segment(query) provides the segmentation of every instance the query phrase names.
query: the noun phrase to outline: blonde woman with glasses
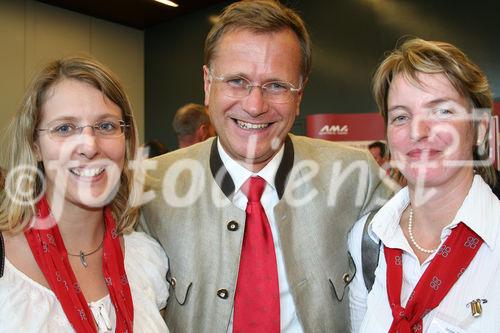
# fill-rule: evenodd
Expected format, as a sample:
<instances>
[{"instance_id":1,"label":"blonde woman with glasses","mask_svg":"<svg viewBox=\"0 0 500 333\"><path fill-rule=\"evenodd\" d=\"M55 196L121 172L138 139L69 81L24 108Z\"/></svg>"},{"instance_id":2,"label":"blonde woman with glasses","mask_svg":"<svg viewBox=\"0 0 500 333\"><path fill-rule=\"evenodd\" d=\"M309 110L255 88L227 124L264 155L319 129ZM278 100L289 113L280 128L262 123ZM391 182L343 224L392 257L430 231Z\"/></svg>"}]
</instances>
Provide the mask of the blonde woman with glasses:
<instances>
[{"instance_id":1,"label":"blonde woman with glasses","mask_svg":"<svg viewBox=\"0 0 500 333\"><path fill-rule=\"evenodd\" d=\"M5 243L5 269L0 280L0 332L168 332L159 310L165 306L168 293L165 277L168 266L167 258L159 245L143 233L133 232L139 209L130 204L133 174L128 164L135 157L136 140L136 128L127 96L117 78L104 66L89 58L73 57L51 62L36 75L25 93L21 106L11 125L12 141L9 151L5 188L0 197L0 227Z\"/></svg>"}]
</instances>

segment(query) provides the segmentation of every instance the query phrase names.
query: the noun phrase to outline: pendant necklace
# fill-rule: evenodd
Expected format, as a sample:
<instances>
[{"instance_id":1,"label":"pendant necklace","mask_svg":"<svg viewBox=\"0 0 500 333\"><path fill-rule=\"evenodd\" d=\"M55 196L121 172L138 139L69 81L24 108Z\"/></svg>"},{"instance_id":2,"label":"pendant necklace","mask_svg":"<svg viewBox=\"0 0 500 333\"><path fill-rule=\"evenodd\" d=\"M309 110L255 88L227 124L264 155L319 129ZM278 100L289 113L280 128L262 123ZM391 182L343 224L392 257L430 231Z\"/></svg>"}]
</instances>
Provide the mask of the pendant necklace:
<instances>
[{"instance_id":1,"label":"pendant necklace","mask_svg":"<svg viewBox=\"0 0 500 333\"><path fill-rule=\"evenodd\" d=\"M101 248L103 244L104 238L103 239L96 249L86 253L82 250L79 251L79 254L66 253L70 256L79 257L80 257L81 264L86 268L88 267L88 264L86 260L86 257L91 255L95 253Z\"/></svg>"},{"instance_id":2,"label":"pendant necklace","mask_svg":"<svg viewBox=\"0 0 500 333\"><path fill-rule=\"evenodd\" d=\"M411 206L410 208L408 224L408 231L412 244L420 251L424 253L431 254L436 252L439 248L439 246L435 249L426 249L419 245L414 238L412 228L413 230L413 210Z\"/></svg>"}]
</instances>

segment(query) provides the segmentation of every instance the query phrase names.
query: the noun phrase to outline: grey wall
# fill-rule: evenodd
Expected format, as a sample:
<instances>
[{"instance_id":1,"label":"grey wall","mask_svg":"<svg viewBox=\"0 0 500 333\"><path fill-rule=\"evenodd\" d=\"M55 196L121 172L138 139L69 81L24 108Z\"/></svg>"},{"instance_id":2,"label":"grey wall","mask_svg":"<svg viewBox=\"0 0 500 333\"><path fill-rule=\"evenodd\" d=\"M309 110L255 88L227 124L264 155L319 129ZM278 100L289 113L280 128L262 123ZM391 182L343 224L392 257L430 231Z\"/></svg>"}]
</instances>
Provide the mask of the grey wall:
<instances>
[{"instance_id":1,"label":"grey wall","mask_svg":"<svg viewBox=\"0 0 500 333\"><path fill-rule=\"evenodd\" d=\"M26 88L33 74L50 61L61 57L76 54L90 54L113 70L120 78L128 94L132 104L140 138L144 135L144 35L143 31L117 24L31 0L0 0L0 141L0 164L5 166L6 149L13 143L5 130L13 118Z\"/></svg>"},{"instance_id":2,"label":"grey wall","mask_svg":"<svg viewBox=\"0 0 500 333\"><path fill-rule=\"evenodd\" d=\"M145 111L145 140L157 139L166 144L169 149L177 149L177 140L171 125L175 111L183 105L190 102L204 104L202 73L204 39L211 26L209 19L210 15L217 15L229 1L202 11L150 28L145 31Z\"/></svg>"},{"instance_id":3,"label":"grey wall","mask_svg":"<svg viewBox=\"0 0 500 333\"><path fill-rule=\"evenodd\" d=\"M307 24L313 40L313 69L303 100L301 114L293 128L294 133L305 134L305 115L317 113L355 113L376 111L370 92L370 81L372 73L385 52L391 50L402 36L417 36L427 39L448 41L463 49L488 75L495 97L500 99L500 1L408 0L404 1L348 0L293 0L286 3L300 11ZM210 27L208 17L219 12L227 2L158 26L145 30L145 140L155 138L165 142L171 150L176 147L176 140L171 128L173 114L178 107L189 102L203 103L202 68L203 40Z\"/></svg>"}]
</instances>

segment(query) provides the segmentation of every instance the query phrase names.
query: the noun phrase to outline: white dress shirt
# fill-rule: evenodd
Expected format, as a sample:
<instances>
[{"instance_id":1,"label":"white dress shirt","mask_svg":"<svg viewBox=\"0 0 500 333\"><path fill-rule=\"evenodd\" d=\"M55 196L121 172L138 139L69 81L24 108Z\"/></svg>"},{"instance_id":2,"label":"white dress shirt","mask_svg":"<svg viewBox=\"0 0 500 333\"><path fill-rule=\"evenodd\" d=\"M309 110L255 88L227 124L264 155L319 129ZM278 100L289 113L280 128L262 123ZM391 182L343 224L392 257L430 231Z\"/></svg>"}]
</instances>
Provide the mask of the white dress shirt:
<instances>
[{"instance_id":1,"label":"white dress shirt","mask_svg":"<svg viewBox=\"0 0 500 333\"><path fill-rule=\"evenodd\" d=\"M441 303L423 318L424 333L500 332L500 202L480 176L476 175L468 194L452 222L441 231L441 245L458 223L463 222L480 236L484 242L467 269L450 290ZM361 240L365 218L358 221L349 234L349 250L355 262L358 272L350 286L350 301L352 325L353 332L366 332L375 333L388 331L393 319L388 300L386 285L386 263L382 247L380 251L379 264L375 272L376 276L371 292L367 295L361 271ZM409 204L408 187L399 191L374 217L368 229L369 235L376 241L380 240L389 247L403 249L403 281L401 299L401 305L405 307L411 293L432 260L435 254L428 257L421 266L420 263L405 237L399 224L402 213ZM477 299L488 301L482 305L482 314L478 317L473 317L469 303Z\"/></svg>"},{"instance_id":2,"label":"white dress shirt","mask_svg":"<svg viewBox=\"0 0 500 333\"><path fill-rule=\"evenodd\" d=\"M280 297L280 322L281 332L288 333L301 333L303 330L297 315L296 308L288 283L285 268L283 255L280 244L279 236L273 209L279 200L277 192L274 183L276 174L284 153L284 145L268 164L258 173L254 173L246 169L228 155L218 140L217 145L220 156L223 163L230 175L235 185L235 193L232 200L234 205L245 211L248 199L241 190L242 185L252 176L259 176L266 181L266 186L261 198L261 203L265 211L270 224L273 238L276 255ZM232 332L233 320L233 313L230 319L228 332Z\"/></svg>"}]
</instances>

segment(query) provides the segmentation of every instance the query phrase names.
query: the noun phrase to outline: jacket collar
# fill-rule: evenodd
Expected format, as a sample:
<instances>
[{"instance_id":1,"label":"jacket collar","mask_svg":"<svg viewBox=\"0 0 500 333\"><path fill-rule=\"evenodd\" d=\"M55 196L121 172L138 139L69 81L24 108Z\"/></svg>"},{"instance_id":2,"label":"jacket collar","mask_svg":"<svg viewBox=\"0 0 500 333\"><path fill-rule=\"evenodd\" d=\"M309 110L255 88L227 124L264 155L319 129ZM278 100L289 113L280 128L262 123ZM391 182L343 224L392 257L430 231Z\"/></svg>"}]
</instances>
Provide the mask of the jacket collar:
<instances>
[{"instance_id":1,"label":"jacket collar","mask_svg":"<svg viewBox=\"0 0 500 333\"><path fill-rule=\"evenodd\" d=\"M233 181L222 161L217 146L217 140L213 140L211 147L210 158L210 167L213 178L227 198L231 199L234 194L235 186ZM287 178L289 173L292 168L294 159L294 150L292 141L288 135L285 140L283 157L277 171L275 179L275 186L279 199L281 199L283 195Z\"/></svg>"}]
</instances>

